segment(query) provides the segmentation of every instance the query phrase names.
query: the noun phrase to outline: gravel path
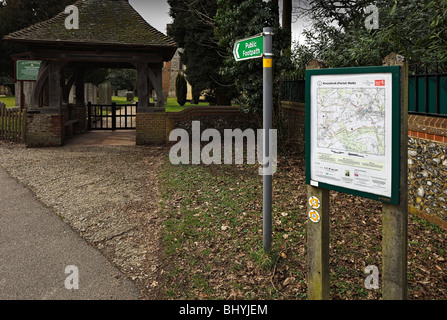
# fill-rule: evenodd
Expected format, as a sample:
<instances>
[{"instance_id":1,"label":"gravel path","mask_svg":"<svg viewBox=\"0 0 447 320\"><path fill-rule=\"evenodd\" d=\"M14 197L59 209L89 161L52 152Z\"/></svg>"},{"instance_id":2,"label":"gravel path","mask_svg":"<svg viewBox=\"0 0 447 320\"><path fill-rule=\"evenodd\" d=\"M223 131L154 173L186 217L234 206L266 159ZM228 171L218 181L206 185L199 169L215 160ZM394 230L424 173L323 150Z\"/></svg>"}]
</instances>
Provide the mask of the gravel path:
<instances>
[{"instance_id":1,"label":"gravel path","mask_svg":"<svg viewBox=\"0 0 447 320\"><path fill-rule=\"evenodd\" d=\"M0 142L0 166L6 169L11 176L32 190L40 201L52 209L60 218L66 222L89 243L100 250L107 258L127 276L135 282L141 293L139 299L158 299L158 277L161 272L158 259L159 251L158 232L162 222L158 215L158 202L157 173L166 158L167 152L163 147L117 146L86 147L80 146L67 146L59 148L31 149Z\"/></svg>"}]
</instances>

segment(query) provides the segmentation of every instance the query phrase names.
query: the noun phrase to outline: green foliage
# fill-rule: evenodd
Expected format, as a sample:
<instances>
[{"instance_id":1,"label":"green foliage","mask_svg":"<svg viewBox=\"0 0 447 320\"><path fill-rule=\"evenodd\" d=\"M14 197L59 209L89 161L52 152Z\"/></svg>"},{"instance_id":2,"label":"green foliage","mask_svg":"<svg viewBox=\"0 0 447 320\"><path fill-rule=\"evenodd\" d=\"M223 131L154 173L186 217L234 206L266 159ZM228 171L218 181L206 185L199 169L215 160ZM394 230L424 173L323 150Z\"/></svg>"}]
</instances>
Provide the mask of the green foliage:
<instances>
[{"instance_id":1,"label":"green foliage","mask_svg":"<svg viewBox=\"0 0 447 320\"><path fill-rule=\"evenodd\" d=\"M368 30L365 26L365 20L369 15L364 13L364 8L369 5L371 1L356 1L342 0L335 5L322 0L314 0L307 12L314 24L311 28L305 31L307 52L295 52L295 55L302 55L312 51L314 57L327 61L331 67L366 66L381 65L384 57L393 52L399 53L407 57L411 63L429 62L434 60L447 61L447 35L446 31L447 21L447 0L380 0L375 3L379 10L379 30Z\"/></svg>"},{"instance_id":2,"label":"green foliage","mask_svg":"<svg viewBox=\"0 0 447 320\"><path fill-rule=\"evenodd\" d=\"M136 89L137 81L137 74L136 70L132 69L113 69L108 71L109 72L106 78L111 84L114 90L128 90L133 91Z\"/></svg>"},{"instance_id":3,"label":"green foliage","mask_svg":"<svg viewBox=\"0 0 447 320\"><path fill-rule=\"evenodd\" d=\"M305 77L306 65L310 60L314 58L314 54L310 48L304 45L298 44L296 44L292 53L291 57L294 68L293 69L290 73L296 76L300 79L304 79Z\"/></svg>"},{"instance_id":4,"label":"green foliage","mask_svg":"<svg viewBox=\"0 0 447 320\"><path fill-rule=\"evenodd\" d=\"M176 78L176 85L175 90L176 88L176 93L177 101L180 106L184 106L186 104L187 98L187 82L185 76L181 73L179 73Z\"/></svg>"},{"instance_id":5,"label":"green foliage","mask_svg":"<svg viewBox=\"0 0 447 320\"><path fill-rule=\"evenodd\" d=\"M281 49L287 47L287 33L280 28L277 1L272 1L268 2L253 0L247 0L242 2L234 0L219 0L218 3L219 8L216 15L216 35L219 39L219 45L226 50L226 58L224 62L224 66L221 70L221 74L233 79L237 90L241 93L237 99L237 103L242 107L245 112L261 114L263 103L262 99L263 85L263 72L262 59L256 59L236 62L232 54L232 52L235 40L255 35L261 33L264 27L272 27L274 34L273 42L274 64L274 79L278 79L282 72L291 68L290 59L281 56ZM279 90L278 86L274 86L274 103L278 101Z\"/></svg>"},{"instance_id":6,"label":"green foliage","mask_svg":"<svg viewBox=\"0 0 447 320\"><path fill-rule=\"evenodd\" d=\"M185 74L188 81L195 90L200 91L207 90L210 102L214 104L223 105L228 105L235 91L231 89L232 80L219 74L219 70L223 65L223 50L217 45L218 41L214 34L214 30L215 24L214 19L217 9L217 0L167 0L171 7L170 12L173 22L169 31L169 35L174 39L183 50L181 54L181 61L186 67Z\"/></svg>"},{"instance_id":7,"label":"green foliage","mask_svg":"<svg viewBox=\"0 0 447 320\"><path fill-rule=\"evenodd\" d=\"M429 41L428 48L429 52L432 52L435 58L440 61L447 61L447 0L433 0L428 3L425 9L428 11L433 12L430 22L430 28L431 32L429 36Z\"/></svg>"},{"instance_id":8,"label":"green foliage","mask_svg":"<svg viewBox=\"0 0 447 320\"><path fill-rule=\"evenodd\" d=\"M104 82L106 79L108 75L108 69L102 68L97 68L95 69L90 69L86 71L84 78L85 83L90 83L96 86L97 86Z\"/></svg>"}]
</instances>

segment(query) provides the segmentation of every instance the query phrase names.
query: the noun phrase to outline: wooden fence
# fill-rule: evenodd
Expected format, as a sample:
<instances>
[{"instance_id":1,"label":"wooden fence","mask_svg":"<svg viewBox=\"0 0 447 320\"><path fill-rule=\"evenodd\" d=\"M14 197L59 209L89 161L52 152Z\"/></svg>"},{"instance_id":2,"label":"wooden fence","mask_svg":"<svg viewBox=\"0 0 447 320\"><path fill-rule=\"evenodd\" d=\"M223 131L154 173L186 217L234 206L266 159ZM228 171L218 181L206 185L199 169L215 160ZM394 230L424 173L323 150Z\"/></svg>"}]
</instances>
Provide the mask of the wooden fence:
<instances>
[{"instance_id":1,"label":"wooden fence","mask_svg":"<svg viewBox=\"0 0 447 320\"><path fill-rule=\"evenodd\" d=\"M24 135L25 131L24 129L25 117L25 112L20 110L19 108L6 108L4 104L0 103L0 140L4 140L19 143L24 143L25 141Z\"/></svg>"}]
</instances>

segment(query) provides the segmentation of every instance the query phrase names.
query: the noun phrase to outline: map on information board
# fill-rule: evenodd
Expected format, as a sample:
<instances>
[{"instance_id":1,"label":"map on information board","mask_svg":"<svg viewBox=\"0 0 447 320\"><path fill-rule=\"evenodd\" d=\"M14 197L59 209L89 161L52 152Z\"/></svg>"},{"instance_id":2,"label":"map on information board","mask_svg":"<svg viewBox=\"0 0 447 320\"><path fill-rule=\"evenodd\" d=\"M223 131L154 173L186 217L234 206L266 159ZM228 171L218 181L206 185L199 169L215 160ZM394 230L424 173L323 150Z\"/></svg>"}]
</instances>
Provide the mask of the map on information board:
<instances>
[{"instance_id":1,"label":"map on information board","mask_svg":"<svg viewBox=\"0 0 447 320\"><path fill-rule=\"evenodd\" d=\"M317 113L318 121L317 125L318 129L317 139L319 147L337 150L371 154L381 156L385 156L385 88L377 88L341 89L335 88L321 88L317 90L318 108Z\"/></svg>"},{"instance_id":2,"label":"map on information board","mask_svg":"<svg viewBox=\"0 0 447 320\"><path fill-rule=\"evenodd\" d=\"M306 84L308 93L306 98L307 144L306 155L308 163L307 179L309 184L331 186L335 189L350 190L364 194L375 195L372 197L391 202L393 187L393 142L395 148L397 140L393 139L393 100L393 72L355 73L357 72L336 74L333 68L331 74L324 74L324 70L314 70L310 72L306 80Z\"/></svg>"}]
</instances>

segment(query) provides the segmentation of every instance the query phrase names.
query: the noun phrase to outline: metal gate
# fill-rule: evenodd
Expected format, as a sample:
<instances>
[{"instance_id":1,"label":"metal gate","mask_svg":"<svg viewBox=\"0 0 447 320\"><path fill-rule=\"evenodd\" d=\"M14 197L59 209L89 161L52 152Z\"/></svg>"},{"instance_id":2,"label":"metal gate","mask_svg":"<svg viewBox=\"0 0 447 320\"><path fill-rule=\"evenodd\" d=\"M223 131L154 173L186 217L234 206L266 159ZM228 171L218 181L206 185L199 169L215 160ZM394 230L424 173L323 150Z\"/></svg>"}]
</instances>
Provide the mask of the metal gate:
<instances>
[{"instance_id":1,"label":"metal gate","mask_svg":"<svg viewBox=\"0 0 447 320\"><path fill-rule=\"evenodd\" d=\"M118 105L116 103L112 103L112 105L94 105L89 102L88 105L88 130L117 130L136 129L136 115L137 111L138 103L134 104Z\"/></svg>"}]
</instances>

